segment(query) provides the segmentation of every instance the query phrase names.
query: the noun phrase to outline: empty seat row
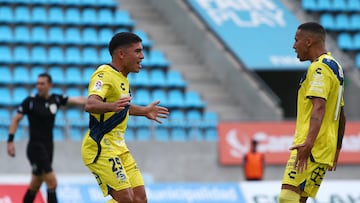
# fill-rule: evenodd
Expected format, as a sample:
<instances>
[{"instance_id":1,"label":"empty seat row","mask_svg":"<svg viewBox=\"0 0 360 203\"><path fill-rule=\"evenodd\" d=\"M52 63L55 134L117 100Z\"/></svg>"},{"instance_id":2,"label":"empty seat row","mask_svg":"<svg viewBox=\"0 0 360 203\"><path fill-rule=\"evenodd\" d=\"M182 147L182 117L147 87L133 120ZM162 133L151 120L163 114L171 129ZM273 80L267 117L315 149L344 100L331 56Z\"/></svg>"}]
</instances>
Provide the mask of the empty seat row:
<instances>
[{"instance_id":1,"label":"empty seat row","mask_svg":"<svg viewBox=\"0 0 360 203\"><path fill-rule=\"evenodd\" d=\"M117 3L113 0L0 0L1 3L5 5L35 5L56 6L75 7L79 7L79 8L83 7L87 7L100 8L107 7L111 8L116 7Z\"/></svg>"},{"instance_id":2,"label":"empty seat row","mask_svg":"<svg viewBox=\"0 0 360 203\"><path fill-rule=\"evenodd\" d=\"M354 14L348 15L344 13L341 13L334 15L330 13L325 13L320 15L320 22L324 27L326 29L336 31L344 31L342 30L351 31L358 31L360 28L360 14Z\"/></svg>"},{"instance_id":3,"label":"empty seat row","mask_svg":"<svg viewBox=\"0 0 360 203\"><path fill-rule=\"evenodd\" d=\"M360 11L360 0L302 0L302 8L307 11L313 11L320 12L324 11L337 12L344 12L342 11L349 12L356 12Z\"/></svg>"},{"instance_id":4,"label":"empty seat row","mask_svg":"<svg viewBox=\"0 0 360 203\"><path fill-rule=\"evenodd\" d=\"M353 51L351 50L360 51L360 32L357 33L353 35L349 33L345 32L341 32L343 33L339 33L337 37L337 43L339 47L340 48L344 50L348 50Z\"/></svg>"},{"instance_id":5,"label":"empty seat row","mask_svg":"<svg viewBox=\"0 0 360 203\"><path fill-rule=\"evenodd\" d=\"M0 6L0 22L5 23L12 23L17 24L21 23L26 24L30 23L33 24L70 25L93 26L113 26L131 28L134 26L134 22L127 11L121 10L103 9L97 10L93 8L86 8L82 10L75 8L69 8L64 11L62 7L52 7L48 8L39 6L40 7L35 7L30 10L27 6L16 6L13 11L12 6Z\"/></svg>"},{"instance_id":6,"label":"empty seat row","mask_svg":"<svg viewBox=\"0 0 360 203\"><path fill-rule=\"evenodd\" d=\"M49 65L53 64L60 65L99 65L103 63L109 63L111 59L108 48L103 48L99 51L94 47L86 47L82 49L76 46L71 46L64 48L60 46L50 46L48 49L44 46L35 46L31 48L24 46L20 45L13 48L13 49L9 46L4 45L0 45L0 54L2 57L0 61L0 64L7 64L11 63L18 64L34 64ZM142 66L147 67L153 67L168 68L170 64L163 53L157 50L153 50L149 54L145 54L144 53L145 57L142 62Z\"/></svg>"}]
</instances>

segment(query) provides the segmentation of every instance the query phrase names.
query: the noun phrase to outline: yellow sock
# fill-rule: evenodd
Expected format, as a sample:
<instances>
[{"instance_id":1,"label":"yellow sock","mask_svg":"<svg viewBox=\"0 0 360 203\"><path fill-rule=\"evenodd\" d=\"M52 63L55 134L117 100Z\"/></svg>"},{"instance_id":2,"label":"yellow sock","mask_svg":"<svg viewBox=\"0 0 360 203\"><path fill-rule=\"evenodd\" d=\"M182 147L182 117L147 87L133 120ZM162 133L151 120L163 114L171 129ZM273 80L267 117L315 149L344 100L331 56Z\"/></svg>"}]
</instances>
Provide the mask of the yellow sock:
<instances>
[{"instance_id":1,"label":"yellow sock","mask_svg":"<svg viewBox=\"0 0 360 203\"><path fill-rule=\"evenodd\" d=\"M279 195L279 203L299 203L300 201L300 195L297 193L291 190L286 189L282 189Z\"/></svg>"}]
</instances>

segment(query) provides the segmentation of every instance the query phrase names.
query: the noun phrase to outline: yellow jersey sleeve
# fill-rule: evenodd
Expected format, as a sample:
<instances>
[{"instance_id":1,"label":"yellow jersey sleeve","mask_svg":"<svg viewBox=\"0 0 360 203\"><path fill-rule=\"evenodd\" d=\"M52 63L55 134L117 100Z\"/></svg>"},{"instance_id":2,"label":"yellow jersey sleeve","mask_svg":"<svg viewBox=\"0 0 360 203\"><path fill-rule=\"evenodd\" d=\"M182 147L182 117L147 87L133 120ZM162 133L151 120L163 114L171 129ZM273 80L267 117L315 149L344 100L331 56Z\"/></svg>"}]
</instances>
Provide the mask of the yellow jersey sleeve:
<instances>
[{"instance_id":1,"label":"yellow jersey sleeve","mask_svg":"<svg viewBox=\"0 0 360 203\"><path fill-rule=\"evenodd\" d=\"M307 76L308 84L307 90L305 93L306 98L317 97L324 98L326 101L328 98L331 86L331 80L329 70L322 63L318 62L311 64L308 70Z\"/></svg>"}]
</instances>

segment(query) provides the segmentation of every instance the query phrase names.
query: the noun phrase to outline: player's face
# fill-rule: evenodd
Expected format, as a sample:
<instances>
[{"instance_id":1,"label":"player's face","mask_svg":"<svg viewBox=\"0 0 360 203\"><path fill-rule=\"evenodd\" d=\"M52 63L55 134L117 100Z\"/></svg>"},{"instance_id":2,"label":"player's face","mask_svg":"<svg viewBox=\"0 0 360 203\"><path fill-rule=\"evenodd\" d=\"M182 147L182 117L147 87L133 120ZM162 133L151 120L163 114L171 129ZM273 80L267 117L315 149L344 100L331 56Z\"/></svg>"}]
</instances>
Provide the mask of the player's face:
<instances>
[{"instance_id":1,"label":"player's face","mask_svg":"<svg viewBox=\"0 0 360 203\"><path fill-rule=\"evenodd\" d=\"M37 81L36 86L38 93L39 96L42 97L46 97L48 95L49 91L52 86L50 82L49 82L47 77L38 77Z\"/></svg>"},{"instance_id":2,"label":"player's face","mask_svg":"<svg viewBox=\"0 0 360 203\"><path fill-rule=\"evenodd\" d=\"M293 48L294 48L296 53L297 53L297 57L300 61L304 61L309 60L308 54L308 37L305 33L300 30L297 30L295 37L295 43L294 41Z\"/></svg>"},{"instance_id":3,"label":"player's face","mask_svg":"<svg viewBox=\"0 0 360 203\"><path fill-rule=\"evenodd\" d=\"M134 43L130 46L125 49L124 52L123 58L124 64L128 72L139 72L141 68L141 62L143 58L144 60L143 48L141 42L137 42L139 43Z\"/></svg>"}]
</instances>

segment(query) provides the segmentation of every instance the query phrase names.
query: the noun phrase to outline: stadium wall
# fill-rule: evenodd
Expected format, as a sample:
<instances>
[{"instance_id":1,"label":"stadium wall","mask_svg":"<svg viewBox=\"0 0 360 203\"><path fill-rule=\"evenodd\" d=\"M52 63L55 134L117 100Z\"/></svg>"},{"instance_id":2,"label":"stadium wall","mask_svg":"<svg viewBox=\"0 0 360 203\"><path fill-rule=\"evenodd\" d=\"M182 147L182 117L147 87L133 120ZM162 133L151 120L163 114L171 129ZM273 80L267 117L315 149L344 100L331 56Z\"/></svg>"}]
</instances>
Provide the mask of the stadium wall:
<instances>
[{"instance_id":1,"label":"stadium wall","mask_svg":"<svg viewBox=\"0 0 360 203\"><path fill-rule=\"evenodd\" d=\"M169 23L175 31L179 33L179 37L192 49L196 51L198 57L209 69L218 80L228 87L235 100L246 109L250 119L257 120L281 120L284 114L279 106L279 100L275 95L271 94L267 86L263 85L249 71L245 70L239 62L235 60L231 55L203 25L195 16L191 14L192 12L182 0L169 1L165 0L148 0L153 6Z\"/></svg>"}]
</instances>

